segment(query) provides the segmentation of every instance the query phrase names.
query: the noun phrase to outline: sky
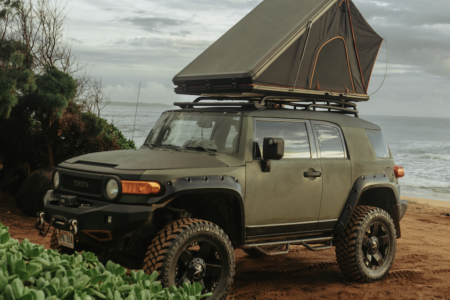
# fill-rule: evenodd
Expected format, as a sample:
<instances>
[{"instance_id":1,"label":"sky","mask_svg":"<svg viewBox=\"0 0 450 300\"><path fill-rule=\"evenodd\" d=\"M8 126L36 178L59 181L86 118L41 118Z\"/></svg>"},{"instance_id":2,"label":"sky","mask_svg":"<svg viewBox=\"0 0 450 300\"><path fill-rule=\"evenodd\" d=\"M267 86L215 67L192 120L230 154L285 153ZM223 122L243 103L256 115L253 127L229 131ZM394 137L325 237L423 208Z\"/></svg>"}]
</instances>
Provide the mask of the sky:
<instances>
[{"instance_id":1,"label":"sky","mask_svg":"<svg viewBox=\"0 0 450 300\"><path fill-rule=\"evenodd\" d=\"M173 90L172 78L210 45L259 4L262 0L138 0L130 1L108 0L69 0L68 4L67 35L72 45L74 53L78 55L81 61L87 63L93 75L102 79L106 92L110 94L113 101L136 101L139 83L141 83L140 101L170 104L176 101L190 101L193 97L176 95ZM425 1L421 0L352 0L376 32L386 39L388 47L388 72L383 86L369 101L358 105L361 114L374 115L440 117L450 117L450 19L450 0ZM382 45L370 84L369 94L374 93L380 86L386 74L386 44Z\"/></svg>"}]
</instances>

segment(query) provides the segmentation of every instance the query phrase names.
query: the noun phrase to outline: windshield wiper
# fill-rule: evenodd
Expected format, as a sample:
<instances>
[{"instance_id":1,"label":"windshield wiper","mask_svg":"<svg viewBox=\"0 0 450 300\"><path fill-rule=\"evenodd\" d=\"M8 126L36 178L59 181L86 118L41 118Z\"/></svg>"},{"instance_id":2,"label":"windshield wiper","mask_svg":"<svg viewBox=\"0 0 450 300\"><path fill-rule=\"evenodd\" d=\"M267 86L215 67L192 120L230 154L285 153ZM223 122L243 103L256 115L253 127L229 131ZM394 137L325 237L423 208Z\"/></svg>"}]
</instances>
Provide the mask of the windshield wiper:
<instances>
[{"instance_id":1,"label":"windshield wiper","mask_svg":"<svg viewBox=\"0 0 450 300\"><path fill-rule=\"evenodd\" d=\"M209 149L202 146L198 146L196 147L186 147L186 149L201 149L209 153L209 154L213 156L217 156L218 155L213 152L214 151L218 151L215 149Z\"/></svg>"},{"instance_id":2,"label":"windshield wiper","mask_svg":"<svg viewBox=\"0 0 450 300\"><path fill-rule=\"evenodd\" d=\"M177 151L180 151L180 147L178 146L177 146L170 144L164 144L160 146L165 147L171 147Z\"/></svg>"}]
</instances>

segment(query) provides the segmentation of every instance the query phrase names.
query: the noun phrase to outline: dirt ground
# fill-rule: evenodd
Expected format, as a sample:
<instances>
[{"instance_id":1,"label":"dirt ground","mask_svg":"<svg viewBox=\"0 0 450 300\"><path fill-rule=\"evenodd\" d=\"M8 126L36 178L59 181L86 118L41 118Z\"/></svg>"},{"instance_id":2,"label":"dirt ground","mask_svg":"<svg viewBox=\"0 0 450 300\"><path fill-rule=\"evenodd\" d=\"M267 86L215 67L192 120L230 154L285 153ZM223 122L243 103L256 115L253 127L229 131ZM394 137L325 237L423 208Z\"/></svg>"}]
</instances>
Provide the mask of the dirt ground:
<instances>
[{"instance_id":1,"label":"dirt ground","mask_svg":"<svg viewBox=\"0 0 450 300\"><path fill-rule=\"evenodd\" d=\"M410 203L409 210L401 223L402 229L402 238L398 240L395 262L388 276L384 281L372 284L362 284L349 281L340 274L335 258L334 249L317 252L311 252L299 246L293 246L291 252L286 255L251 259L241 250L235 250L236 262L236 275L232 293L236 299L395 299L450 299L450 215L450 207L439 207L421 203ZM13 199L0 194L0 221L10 227L11 236L20 240L27 238L34 243L43 244L48 247L50 242L49 237L43 238L38 236L34 226L35 219L24 216L13 204Z\"/></svg>"}]
</instances>

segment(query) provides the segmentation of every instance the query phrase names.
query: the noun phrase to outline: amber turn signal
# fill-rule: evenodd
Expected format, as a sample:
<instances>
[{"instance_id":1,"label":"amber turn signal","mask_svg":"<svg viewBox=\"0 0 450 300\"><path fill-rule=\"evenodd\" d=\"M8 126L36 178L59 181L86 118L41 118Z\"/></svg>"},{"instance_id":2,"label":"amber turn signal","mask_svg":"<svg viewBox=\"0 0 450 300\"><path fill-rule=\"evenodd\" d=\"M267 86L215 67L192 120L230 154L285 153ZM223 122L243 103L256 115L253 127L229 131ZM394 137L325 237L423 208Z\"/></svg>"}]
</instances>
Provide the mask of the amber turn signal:
<instances>
[{"instance_id":1,"label":"amber turn signal","mask_svg":"<svg viewBox=\"0 0 450 300\"><path fill-rule=\"evenodd\" d=\"M161 188L160 184L156 182L133 181L132 181L121 181L122 185L122 193L124 194L143 195L156 194L160 192Z\"/></svg>"},{"instance_id":2,"label":"amber turn signal","mask_svg":"<svg viewBox=\"0 0 450 300\"><path fill-rule=\"evenodd\" d=\"M405 173L404 168L401 166L394 166L394 173L396 178L400 178L404 177Z\"/></svg>"}]
</instances>

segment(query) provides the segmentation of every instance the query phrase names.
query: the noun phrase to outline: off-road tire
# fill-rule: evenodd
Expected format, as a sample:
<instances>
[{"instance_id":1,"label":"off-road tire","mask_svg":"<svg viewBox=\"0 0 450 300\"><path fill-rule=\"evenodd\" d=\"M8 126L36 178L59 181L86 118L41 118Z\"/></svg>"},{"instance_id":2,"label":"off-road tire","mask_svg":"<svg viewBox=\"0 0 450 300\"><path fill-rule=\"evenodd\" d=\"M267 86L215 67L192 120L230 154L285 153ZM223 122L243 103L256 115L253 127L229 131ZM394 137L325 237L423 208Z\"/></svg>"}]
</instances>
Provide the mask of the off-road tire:
<instances>
[{"instance_id":1,"label":"off-road tire","mask_svg":"<svg viewBox=\"0 0 450 300\"><path fill-rule=\"evenodd\" d=\"M61 246L58 242L57 231L58 230L54 229L51 236L50 249L52 249L56 250L61 254L66 254L71 255L75 253L75 250L65 247Z\"/></svg>"},{"instance_id":2,"label":"off-road tire","mask_svg":"<svg viewBox=\"0 0 450 300\"><path fill-rule=\"evenodd\" d=\"M396 250L396 230L392 219L388 213L382 209L376 207L364 206L357 206L348 222L338 238L336 246L336 254L338 266L343 274L349 279L361 282L371 283L379 281L385 278L389 271L394 261ZM383 225L383 229L386 229L388 233L389 247L384 251L386 254L383 264L378 270L374 271L366 266L363 249L363 240L368 229L376 223Z\"/></svg>"},{"instance_id":3,"label":"off-road tire","mask_svg":"<svg viewBox=\"0 0 450 300\"><path fill-rule=\"evenodd\" d=\"M231 288L234 279L235 269L234 251L231 242L225 232L215 224L204 220L188 218L184 218L173 222L163 228L152 241L147 251L143 266L143 270L148 274L158 271L159 279L164 287L168 287L174 284L174 279L170 278L170 266L177 263L178 252L188 245L192 240L200 238L213 242L222 247L222 255L222 259L226 259L228 262L227 266L228 272L227 276L222 275L219 283L213 293L213 296L209 299L225 299Z\"/></svg>"},{"instance_id":4,"label":"off-road tire","mask_svg":"<svg viewBox=\"0 0 450 300\"><path fill-rule=\"evenodd\" d=\"M248 254L249 257L255 259L256 259L267 256L254 248L244 248L243 251ZM284 247L284 245L272 245L270 246L260 246L260 248L267 252L281 251Z\"/></svg>"}]
</instances>

